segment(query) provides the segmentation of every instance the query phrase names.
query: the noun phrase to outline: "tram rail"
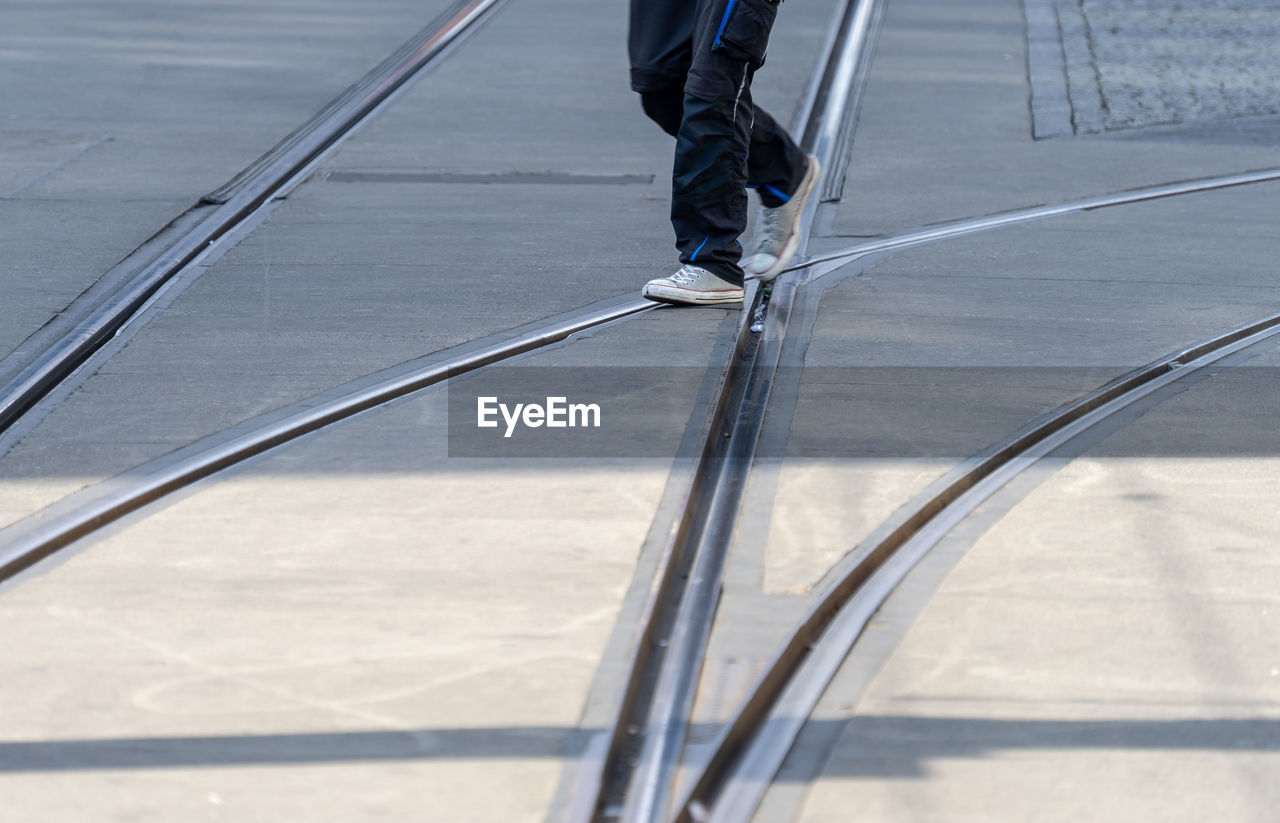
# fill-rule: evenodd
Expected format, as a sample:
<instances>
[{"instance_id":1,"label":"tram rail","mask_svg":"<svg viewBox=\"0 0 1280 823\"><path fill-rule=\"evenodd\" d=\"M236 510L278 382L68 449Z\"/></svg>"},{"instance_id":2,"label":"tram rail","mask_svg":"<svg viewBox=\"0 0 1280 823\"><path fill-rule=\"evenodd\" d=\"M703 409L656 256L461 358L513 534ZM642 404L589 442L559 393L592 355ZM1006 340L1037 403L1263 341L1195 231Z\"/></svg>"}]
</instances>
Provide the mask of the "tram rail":
<instances>
[{"instance_id":1,"label":"tram rail","mask_svg":"<svg viewBox=\"0 0 1280 823\"><path fill-rule=\"evenodd\" d=\"M1041 417L941 477L916 502L882 524L867 540L848 554L827 576L831 582L812 597L803 617L792 626L717 737L709 761L695 778L672 819L679 823L743 823L750 820L774 776L826 688L876 611L922 558L978 506L1035 463L1144 398L1173 383L1188 380L1207 367L1280 336L1280 312L1200 341L1143 366Z\"/></svg>"},{"instance_id":2,"label":"tram rail","mask_svg":"<svg viewBox=\"0 0 1280 823\"><path fill-rule=\"evenodd\" d=\"M620 696L608 752L593 763L588 785L579 789L570 820L666 821L674 796L673 781L719 592L719 580L746 487L797 289L858 258L1054 217L1225 188L1280 180L1280 168L1151 187L917 229L801 260L785 271L796 275L764 288L750 287L702 435L696 460L635 648L625 693ZM1280 335L1280 314L1273 314L1165 356L1043 416L939 479L915 505L890 519L833 570L831 584L817 594L720 733L710 761L674 805L676 821L749 821L800 729L871 615L923 555L974 507L1017 474L1071 439L1164 386ZM63 501L45 513L0 531L0 581L8 580L100 528L185 487L304 435L456 377L564 341L580 333L660 308L639 298L621 296L371 375L189 446ZM394 86L375 83L325 115L348 125L324 138L321 128L290 136L270 161L264 159L210 197L218 209L69 336L0 393L1 431L132 318L163 283L199 256L204 248L302 181L335 143L505 0L474 0L454 8L456 13L416 48L401 50ZM848 1L838 16L844 33L834 35L810 93L804 128L825 167L847 142L848 117L856 108L858 77L851 67L868 65L867 44L874 33L874 0ZM812 230L815 205L803 222L806 242ZM633 768L622 761L640 749ZM843 84L839 94L821 84Z\"/></svg>"},{"instance_id":3,"label":"tram rail","mask_svg":"<svg viewBox=\"0 0 1280 823\"><path fill-rule=\"evenodd\" d=\"M607 738L607 750L581 773L567 817L571 823L593 823L620 819L626 823L657 823L666 819L719 597L722 578L779 360L796 286L792 278L761 287L750 282L731 352L716 392L715 409L701 435L698 462L688 480L674 527L669 531L656 586L646 608ZM835 160L852 133L864 73L869 66L883 0L846 0L838 5L793 130L824 169L821 192L839 191L832 181L845 168ZM804 259L818 209L825 196L821 194L810 202L801 218L799 256Z\"/></svg>"},{"instance_id":4,"label":"tram rail","mask_svg":"<svg viewBox=\"0 0 1280 823\"><path fill-rule=\"evenodd\" d=\"M222 187L204 197L191 212L212 206L212 211L169 241L149 264L95 306L78 309L74 305L63 312L72 327L24 365L0 390L0 434L8 429L141 312L151 298L164 286L201 258L217 240L263 217L271 202L283 198L308 178L317 164L418 76L447 57L451 51L511 0L459 0L342 94ZM170 225L186 223L181 215Z\"/></svg>"}]
</instances>

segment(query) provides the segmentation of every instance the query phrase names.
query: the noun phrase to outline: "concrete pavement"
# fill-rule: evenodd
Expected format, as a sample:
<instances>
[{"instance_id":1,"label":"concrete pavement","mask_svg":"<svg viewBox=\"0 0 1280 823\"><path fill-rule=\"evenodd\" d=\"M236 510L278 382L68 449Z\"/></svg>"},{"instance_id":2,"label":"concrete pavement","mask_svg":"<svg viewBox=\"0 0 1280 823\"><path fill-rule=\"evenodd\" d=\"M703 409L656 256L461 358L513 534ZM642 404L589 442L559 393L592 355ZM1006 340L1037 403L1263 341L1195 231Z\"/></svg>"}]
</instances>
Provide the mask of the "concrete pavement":
<instances>
[{"instance_id":1,"label":"concrete pavement","mask_svg":"<svg viewBox=\"0 0 1280 823\"><path fill-rule=\"evenodd\" d=\"M464 457L450 454L446 392L425 392L304 440L133 518L0 597L7 624L0 786L23 820L320 819L555 820L583 735L601 727L681 475L672 456L701 421L700 393L736 319L733 311L660 309L517 362L534 376L572 369L586 392L625 399L636 418L670 420L670 429L625 431L642 456ZM1272 647L1258 613L1272 598L1269 418L1229 415L1267 404L1262 383L1222 393L1211 380L1124 431L1118 459L1101 448L990 515L909 584L853 658L761 814L761 820L1133 819L1204 819L1216 797L1231 819L1264 819L1274 800ZM254 231L169 293L145 323L2 447L0 524L11 524L117 473L367 373L634 289L673 260L666 208L670 147L626 89L624 3L515 4L360 133ZM696 719L721 719L830 564L950 466L1031 418L1127 369L1275 307L1275 183L1075 215L859 261L804 290L782 374L738 532ZM844 199L823 231L864 236L1134 186L1277 165L1273 142L1222 138L1229 126L1198 121L1116 137L1035 139L1022 3L891 0L862 108ZM129 179L127 157L101 175L71 175L104 146L52 130L0 167L18 193L4 202L36 235L54 219L38 192L95 202L111 219L75 211L67 222L95 242L65 250L83 263L71 291L150 231L139 218L118 236L112 178ZM793 114L831 10L825 2L788 0L756 96L782 120ZM238 170L247 135L196 176L185 171L132 195L177 204ZM230 101L260 99L223 78L207 77ZM377 38L350 37L352 53L380 56ZM269 146L274 119L241 124ZM1160 786L1195 786L1174 809ZM31 305L9 312L15 329L39 314ZM260 80L267 102L291 84Z\"/></svg>"},{"instance_id":2,"label":"concrete pavement","mask_svg":"<svg viewBox=\"0 0 1280 823\"><path fill-rule=\"evenodd\" d=\"M0 83L0 253L0 359L5 357L117 263L284 137L445 8L446 2L305 3L285 1L229 6L195 2L71 3L52 9L40 4L11 2L0 5L5 22L0 38L3 79Z\"/></svg>"}]
</instances>

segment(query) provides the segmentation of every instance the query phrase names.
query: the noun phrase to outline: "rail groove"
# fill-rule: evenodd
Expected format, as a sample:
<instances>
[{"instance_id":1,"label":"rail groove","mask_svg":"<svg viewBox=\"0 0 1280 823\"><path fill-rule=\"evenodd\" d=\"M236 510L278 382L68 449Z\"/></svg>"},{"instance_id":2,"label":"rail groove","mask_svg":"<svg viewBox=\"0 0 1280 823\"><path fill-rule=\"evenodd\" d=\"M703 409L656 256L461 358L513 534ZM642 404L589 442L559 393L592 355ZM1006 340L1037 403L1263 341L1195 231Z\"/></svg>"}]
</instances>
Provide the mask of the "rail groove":
<instances>
[{"instance_id":1,"label":"rail groove","mask_svg":"<svg viewBox=\"0 0 1280 823\"><path fill-rule=\"evenodd\" d=\"M733 360L722 375L715 414L703 433L698 463L686 487L678 522L665 546L658 581L645 608L622 691L615 708L606 749L580 779L567 819L575 823L621 820L625 823L659 823L667 818L702 663L722 585L723 570L738 517L787 327L797 280L790 277L749 293L738 329ZM847 0L836 8L832 26L802 106L796 131L831 176L859 85L859 71L865 71L877 0ZM804 255L821 197L814 197L802 217L800 229Z\"/></svg>"}]
</instances>

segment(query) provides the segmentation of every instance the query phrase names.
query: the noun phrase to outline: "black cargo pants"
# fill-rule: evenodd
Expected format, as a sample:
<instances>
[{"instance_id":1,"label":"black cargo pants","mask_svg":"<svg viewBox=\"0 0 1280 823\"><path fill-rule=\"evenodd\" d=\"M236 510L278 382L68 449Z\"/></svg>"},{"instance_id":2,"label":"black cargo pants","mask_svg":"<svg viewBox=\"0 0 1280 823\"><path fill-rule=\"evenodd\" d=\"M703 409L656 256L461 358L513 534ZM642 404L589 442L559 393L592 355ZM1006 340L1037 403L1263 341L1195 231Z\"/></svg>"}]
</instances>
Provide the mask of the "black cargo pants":
<instances>
[{"instance_id":1,"label":"black cargo pants","mask_svg":"<svg viewBox=\"0 0 1280 823\"><path fill-rule=\"evenodd\" d=\"M733 283L742 283L740 234L746 229L747 187L757 188L765 206L781 206L798 187L806 169L806 156L772 117L752 104L750 89L753 74L763 63L778 3L771 0L631 0L629 44L632 88L640 94L645 113L676 139L671 215L681 262L696 264Z\"/></svg>"}]
</instances>

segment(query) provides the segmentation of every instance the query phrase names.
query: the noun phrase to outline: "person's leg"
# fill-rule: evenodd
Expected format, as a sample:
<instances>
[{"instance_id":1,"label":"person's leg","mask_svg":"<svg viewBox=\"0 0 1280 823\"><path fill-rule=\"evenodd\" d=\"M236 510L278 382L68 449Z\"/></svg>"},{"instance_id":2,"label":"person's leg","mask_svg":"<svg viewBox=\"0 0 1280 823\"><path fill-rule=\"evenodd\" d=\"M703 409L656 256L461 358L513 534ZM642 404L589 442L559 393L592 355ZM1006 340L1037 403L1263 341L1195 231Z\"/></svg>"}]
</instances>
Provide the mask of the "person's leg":
<instances>
[{"instance_id":1,"label":"person's leg","mask_svg":"<svg viewBox=\"0 0 1280 823\"><path fill-rule=\"evenodd\" d=\"M754 132L748 166L749 186L755 188L762 201L754 246L741 263L747 278L771 280L783 271L799 249L803 216L807 205L817 189L819 166L816 158L808 156L797 146L780 126L763 112L757 110L757 128Z\"/></svg>"},{"instance_id":2,"label":"person's leg","mask_svg":"<svg viewBox=\"0 0 1280 823\"><path fill-rule=\"evenodd\" d=\"M683 118L677 137L671 215L682 263L695 265L734 285L742 282L740 234L745 230L747 209L747 160L755 116L749 88L754 72L763 62L777 5L767 0L698 0L692 47L692 60L684 89Z\"/></svg>"},{"instance_id":3,"label":"person's leg","mask_svg":"<svg viewBox=\"0 0 1280 823\"><path fill-rule=\"evenodd\" d=\"M794 142L783 128L765 111L757 107L750 136L747 166L747 188L756 190L765 209L777 209L785 206L798 191L806 198L808 192L802 192L809 163L808 157ZM680 89L668 88L640 94L645 113L669 134L677 136L683 119L684 95ZM791 257L785 253L789 239L773 237L765 230L750 256L741 262L748 276L755 276L782 261L783 266ZM785 222L764 220L761 223Z\"/></svg>"},{"instance_id":4,"label":"person's leg","mask_svg":"<svg viewBox=\"0 0 1280 823\"><path fill-rule=\"evenodd\" d=\"M631 88L640 94L645 112L673 137L678 129L682 107L680 97L692 59L692 46L696 8L690 0L631 0L628 39Z\"/></svg>"},{"instance_id":5,"label":"person's leg","mask_svg":"<svg viewBox=\"0 0 1280 823\"><path fill-rule=\"evenodd\" d=\"M655 122L667 133L673 137L677 136L683 117L683 92L682 87L678 86L640 92L642 108L648 117Z\"/></svg>"},{"instance_id":6,"label":"person's leg","mask_svg":"<svg viewBox=\"0 0 1280 823\"><path fill-rule=\"evenodd\" d=\"M749 67L743 64L739 91L727 99L707 99L687 92L643 95L646 111L665 128L675 123L675 104L678 99L681 115L676 134L671 218L683 267L674 274L649 281L641 292L646 298L675 303L737 303L743 299L743 272L737 263L743 251L737 240L746 225L746 149L750 135Z\"/></svg>"},{"instance_id":7,"label":"person's leg","mask_svg":"<svg viewBox=\"0 0 1280 823\"><path fill-rule=\"evenodd\" d=\"M742 284L743 275L738 263L742 253L739 237L745 228L747 213L746 174L746 148L750 136L749 100L733 99L707 99L687 92L684 98L684 116L678 136L674 166L671 218L682 263L696 265L731 283Z\"/></svg>"},{"instance_id":8,"label":"person's leg","mask_svg":"<svg viewBox=\"0 0 1280 823\"><path fill-rule=\"evenodd\" d=\"M750 138L747 171L747 188L760 190L760 196L767 206L776 206L785 201L798 188L806 170L807 156L794 142L786 131L763 109L756 106ZM678 135L683 116L684 92L679 86L640 92L642 107L647 116L673 137Z\"/></svg>"},{"instance_id":9,"label":"person's leg","mask_svg":"<svg viewBox=\"0 0 1280 823\"><path fill-rule=\"evenodd\" d=\"M685 89L688 72L694 60L694 43L696 27L708 11L704 0L632 0L629 37L632 88L639 93L644 112L669 134L677 137L676 166L680 165L680 156L690 152L679 140L686 116ZM645 287L644 294L654 299L676 302L734 302L742 300L741 275L735 260L727 270L736 274L737 283L720 281L699 268L686 266L674 275L652 282ZM688 240L686 227L675 215L673 219L682 261L698 258L698 244Z\"/></svg>"},{"instance_id":10,"label":"person's leg","mask_svg":"<svg viewBox=\"0 0 1280 823\"><path fill-rule=\"evenodd\" d=\"M632 86L641 93L645 112L676 139L671 217L683 268L675 275L653 281L645 287L645 296L677 302L730 302L741 299L742 278L740 237L746 225L747 183L759 186L766 206L785 201L803 182L807 169L805 157L782 128L768 114L755 112L749 89L754 72L763 62L777 4L769 0L697 0L695 6L684 0L636 0L632 2L631 38ZM673 79L687 57L687 77L679 107ZM692 7L695 16L689 41L684 40L687 15Z\"/></svg>"},{"instance_id":11,"label":"person's leg","mask_svg":"<svg viewBox=\"0 0 1280 823\"><path fill-rule=\"evenodd\" d=\"M797 146L786 130L761 108L756 107L749 151L747 170L747 188L756 189L764 206L772 208L787 202L800 187L808 166L808 158L805 152Z\"/></svg>"}]
</instances>

